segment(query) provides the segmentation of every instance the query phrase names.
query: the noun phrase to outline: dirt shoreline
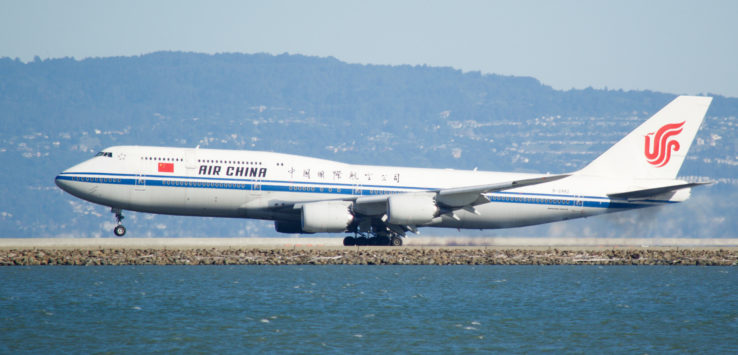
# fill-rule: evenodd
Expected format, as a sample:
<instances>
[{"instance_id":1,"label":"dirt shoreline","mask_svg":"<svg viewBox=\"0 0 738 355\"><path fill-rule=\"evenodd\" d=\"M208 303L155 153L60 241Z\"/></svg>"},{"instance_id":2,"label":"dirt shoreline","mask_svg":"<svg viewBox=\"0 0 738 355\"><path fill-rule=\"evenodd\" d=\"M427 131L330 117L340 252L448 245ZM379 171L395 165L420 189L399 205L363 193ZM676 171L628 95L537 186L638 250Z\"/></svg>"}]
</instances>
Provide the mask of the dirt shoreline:
<instances>
[{"instance_id":1,"label":"dirt shoreline","mask_svg":"<svg viewBox=\"0 0 738 355\"><path fill-rule=\"evenodd\" d=\"M188 248L175 249L167 248L125 248L59 249L44 248L0 250L0 266L57 265L274 265L693 265L738 266L738 249L734 248L517 248L456 247L450 248L403 247L398 248L378 247L330 248Z\"/></svg>"}]
</instances>

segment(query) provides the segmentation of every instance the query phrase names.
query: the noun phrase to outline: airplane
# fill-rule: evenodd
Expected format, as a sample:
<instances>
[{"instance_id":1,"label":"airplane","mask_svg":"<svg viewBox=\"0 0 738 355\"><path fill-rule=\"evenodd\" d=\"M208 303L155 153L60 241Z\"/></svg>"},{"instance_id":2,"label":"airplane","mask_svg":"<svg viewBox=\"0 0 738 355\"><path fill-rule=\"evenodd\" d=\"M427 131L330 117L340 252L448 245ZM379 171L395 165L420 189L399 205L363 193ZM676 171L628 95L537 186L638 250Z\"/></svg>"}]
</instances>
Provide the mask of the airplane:
<instances>
[{"instance_id":1,"label":"airplane","mask_svg":"<svg viewBox=\"0 0 738 355\"><path fill-rule=\"evenodd\" d=\"M92 158L59 173L54 180L58 187L76 197L111 208L117 220L114 235L121 237L127 232L122 223L124 210L171 215L206 216L272 220L278 233L354 233L343 238L344 245L385 245L400 246L407 232L417 233L419 226L464 229L490 229L526 226L628 210L683 202L689 198L692 187L709 183L677 180L677 174L711 103L712 97L679 96L582 169L564 174L540 174L358 165L275 152L144 146L115 146L102 150Z\"/></svg>"}]
</instances>

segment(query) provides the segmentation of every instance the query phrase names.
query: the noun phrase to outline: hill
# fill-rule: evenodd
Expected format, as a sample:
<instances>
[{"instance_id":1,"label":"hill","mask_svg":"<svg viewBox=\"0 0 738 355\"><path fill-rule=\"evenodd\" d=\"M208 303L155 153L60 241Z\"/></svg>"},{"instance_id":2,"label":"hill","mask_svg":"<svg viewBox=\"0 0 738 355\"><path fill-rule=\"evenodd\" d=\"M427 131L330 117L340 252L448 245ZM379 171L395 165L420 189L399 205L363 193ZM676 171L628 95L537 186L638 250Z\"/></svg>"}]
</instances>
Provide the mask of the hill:
<instances>
[{"instance_id":1,"label":"hill","mask_svg":"<svg viewBox=\"0 0 738 355\"><path fill-rule=\"evenodd\" d=\"M7 58L0 59L0 161L3 168L0 209L0 237L37 236L109 236L113 221L107 210L65 195L52 184L57 172L85 159L106 146L122 144L191 146L279 151L355 163L494 170L566 172L581 167L677 95L647 91L598 90L594 89L558 91L530 77L513 77L426 66L386 66L349 64L333 59L297 55L235 54L213 55L173 52L160 52L134 57L37 60L27 63ZM504 235L675 236L734 236L735 186L738 173L736 122L738 99L716 96L681 176L706 176L724 183L694 191L694 201L652 214L667 213L669 226L656 226L641 214L629 214L554 225L496 232ZM272 235L272 226L265 222L129 214L128 226L133 235L162 236L205 236ZM457 234L453 231L433 232L426 229L423 233Z\"/></svg>"}]
</instances>

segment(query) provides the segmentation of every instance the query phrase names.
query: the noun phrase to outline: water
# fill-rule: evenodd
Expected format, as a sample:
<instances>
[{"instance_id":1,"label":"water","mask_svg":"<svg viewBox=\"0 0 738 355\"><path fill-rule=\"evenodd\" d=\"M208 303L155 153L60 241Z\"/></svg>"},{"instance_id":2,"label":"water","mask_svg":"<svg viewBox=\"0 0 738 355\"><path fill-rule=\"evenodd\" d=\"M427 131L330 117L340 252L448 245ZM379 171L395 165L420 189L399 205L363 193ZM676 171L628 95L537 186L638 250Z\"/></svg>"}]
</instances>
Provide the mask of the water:
<instances>
[{"instance_id":1,"label":"water","mask_svg":"<svg viewBox=\"0 0 738 355\"><path fill-rule=\"evenodd\" d=\"M228 353L373 353L380 351L409 353L534 352L732 353L738 351L738 267L465 266L132 266L128 267L9 267L0 269L0 353L86 353L93 352L132 353L209 352Z\"/></svg>"}]
</instances>

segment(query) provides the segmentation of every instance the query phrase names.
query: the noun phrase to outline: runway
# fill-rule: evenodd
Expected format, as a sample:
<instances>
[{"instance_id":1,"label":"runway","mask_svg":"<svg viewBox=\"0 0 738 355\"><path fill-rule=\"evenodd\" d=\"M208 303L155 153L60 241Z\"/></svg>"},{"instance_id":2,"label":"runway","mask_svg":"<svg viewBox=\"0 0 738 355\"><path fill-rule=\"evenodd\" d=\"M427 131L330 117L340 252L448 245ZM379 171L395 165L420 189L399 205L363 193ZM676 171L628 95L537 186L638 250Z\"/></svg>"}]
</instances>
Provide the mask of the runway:
<instances>
[{"instance_id":1,"label":"runway","mask_svg":"<svg viewBox=\"0 0 738 355\"><path fill-rule=\"evenodd\" d=\"M297 248L342 248L342 238L314 238L296 237L294 238L0 238L0 249L108 249L240 249L257 248L264 249ZM460 247L509 248L661 248L738 248L738 238L567 238L557 238L545 237L529 238L507 237L431 237L411 236L404 239L404 247L423 247L456 248ZM364 248L385 248L383 247L360 247Z\"/></svg>"}]
</instances>

